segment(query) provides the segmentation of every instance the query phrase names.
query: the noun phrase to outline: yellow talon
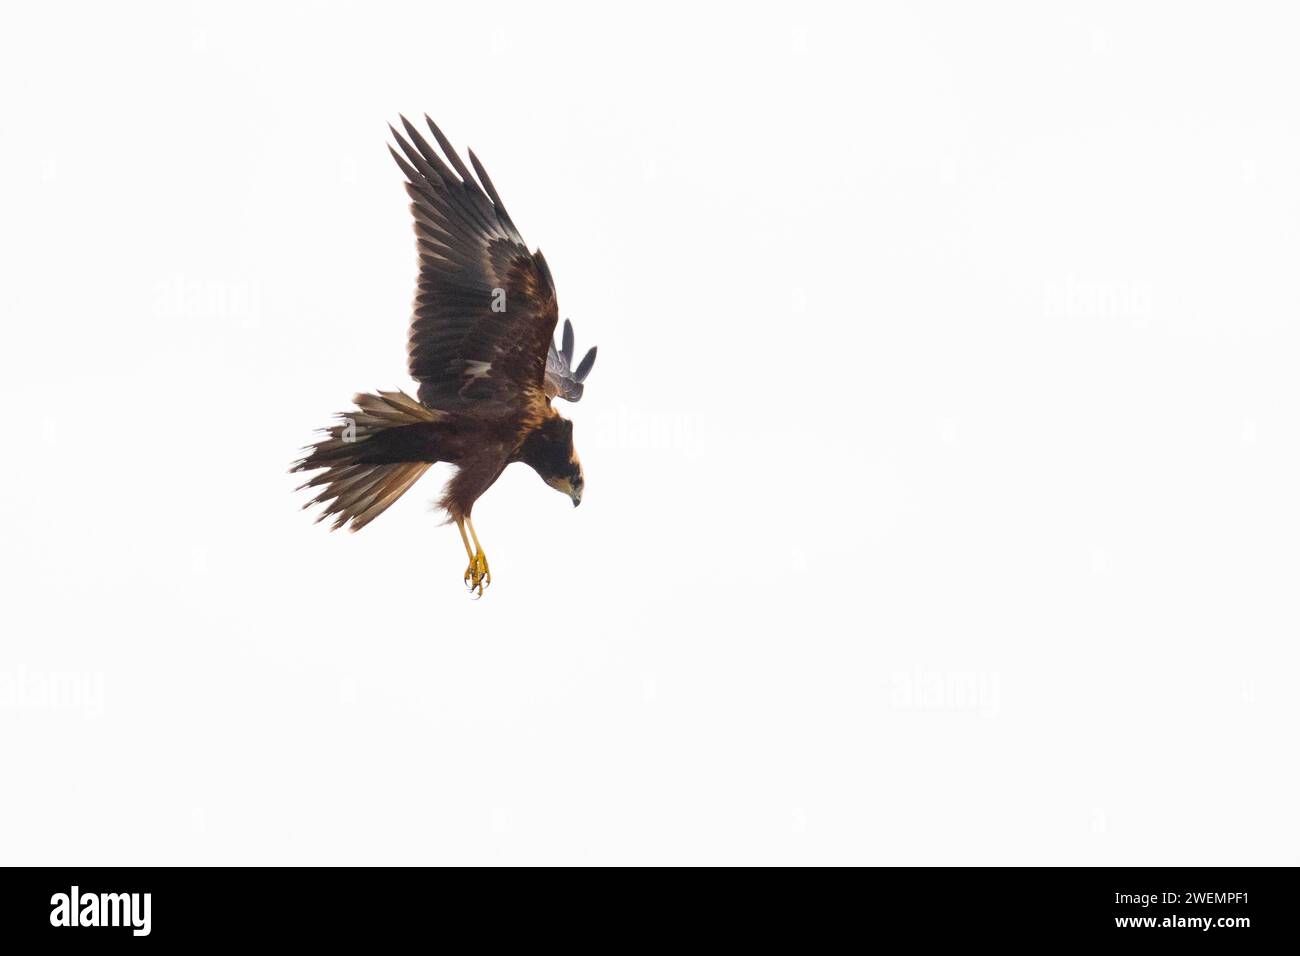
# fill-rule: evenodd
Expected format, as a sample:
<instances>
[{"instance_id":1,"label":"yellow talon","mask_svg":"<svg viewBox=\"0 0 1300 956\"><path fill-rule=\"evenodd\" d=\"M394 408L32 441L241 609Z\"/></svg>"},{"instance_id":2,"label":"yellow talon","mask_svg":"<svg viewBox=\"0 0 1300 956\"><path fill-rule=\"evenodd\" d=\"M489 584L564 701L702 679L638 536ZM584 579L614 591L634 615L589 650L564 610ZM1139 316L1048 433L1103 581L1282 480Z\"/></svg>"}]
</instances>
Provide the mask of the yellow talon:
<instances>
[{"instance_id":1,"label":"yellow talon","mask_svg":"<svg viewBox=\"0 0 1300 956\"><path fill-rule=\"evenodd\" d=\"M477 596L482 597L484 587L491 583L491 576L487 561L471 522L466 519L458 519L457 524L468 555L470 556L470 562L464 574L464 581L471 591L477 591ZM471 549L469 539L466 535L466 527L467 523L474 542L474 548Z\"/></svg>"},{"instance_id":2,"label":"yellow talon","mask_svg":"<svg viewBox=\"0 0 1300 956\"><path fill-rule=\"evenodd\" d=\"M475 552L465 572L464 580L470 590L477 590L478 596L482 596L484 587L491 584L491 573L485 556L481 549Z\"/></svg>"}]
</instances>

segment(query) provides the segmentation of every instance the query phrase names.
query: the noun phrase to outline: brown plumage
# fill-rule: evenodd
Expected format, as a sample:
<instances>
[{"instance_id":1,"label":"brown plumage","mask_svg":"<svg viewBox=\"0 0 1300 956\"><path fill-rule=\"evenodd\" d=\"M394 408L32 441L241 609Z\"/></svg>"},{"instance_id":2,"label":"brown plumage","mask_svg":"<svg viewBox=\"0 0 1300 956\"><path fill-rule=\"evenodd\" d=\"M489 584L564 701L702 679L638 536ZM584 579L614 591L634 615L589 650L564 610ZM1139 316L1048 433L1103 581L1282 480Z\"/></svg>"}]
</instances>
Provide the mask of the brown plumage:
<instances>
[{"instance_id":1,"label":"brown plumage","mask_svg":"<svg viewBox=\"0 0 1300 956\"><path fill-rule=\"evenodd\" d=\"M398 148L389 150L406 177L417 240L420 268L408 345L408 369L419 384L416 400L398 391L355 396L356 410L343 414L293 467L294 471L322 470L303 486L322 489L307 505L324 505L318 520L333 516L333 527L362 528L399 498L436 461L458 466L439 503L460 528L471 562L465 579L478 589L490 579L470 518L474 504L511 462L524 461L549 483L579 503L584 480L572 440L572 425L551 406L552 396L577 401L595 358L594 347L572 371L573 333L566 320L562 350L552 344L558 313L554 281L541 251L529 251L477 157L469 153L476 180L434 123L425 117L441 155L405 117L401 121L406 137L390 126ZM471 550L465 525L476 542Z\"/></svg>"}]
</instances>

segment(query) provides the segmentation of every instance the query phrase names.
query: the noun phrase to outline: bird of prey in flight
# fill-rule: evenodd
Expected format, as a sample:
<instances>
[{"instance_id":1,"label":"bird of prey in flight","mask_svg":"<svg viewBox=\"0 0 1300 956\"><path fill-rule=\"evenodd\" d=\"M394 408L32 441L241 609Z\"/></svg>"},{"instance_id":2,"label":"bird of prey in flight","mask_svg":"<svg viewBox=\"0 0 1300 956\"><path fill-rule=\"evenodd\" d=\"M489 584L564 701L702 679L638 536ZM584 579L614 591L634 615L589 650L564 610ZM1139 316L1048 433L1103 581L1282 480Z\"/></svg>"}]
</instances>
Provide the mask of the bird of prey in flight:
<instances>
[{"instance_id":1,"label":"bird of prey in flight","mask_svg":"<svg viewBox=\"0 0 1300 956\"><path fill-rule=\"evenodd\" d=\"M419 274L408 343L408 370L419 385L416 399L400 391L355 395L355 409L342 414L291 470L316 473L301 487L321 489L305 506L324 505L318 520L334 515L332 530L348 524L356 532L382 513L438 461L457 466L438 503L458 527L470 561L463 580L479 597L492 578L470 515L475 503L513 461L529 464L545 482L580 504L584 474L573 444L572 423L554 410L552 398L578 401L597 354L592 347L575 368L572 325L566 320L560 350L552 343L558 315L555 285L542 253L529 251L479 160L469 151L472 175L435 123L424 117L442 155L434 149L416 127L401 117L406 136L389 126L399 149L388 148L407 179L419 255Z\"/></svg>"}]
</instances>

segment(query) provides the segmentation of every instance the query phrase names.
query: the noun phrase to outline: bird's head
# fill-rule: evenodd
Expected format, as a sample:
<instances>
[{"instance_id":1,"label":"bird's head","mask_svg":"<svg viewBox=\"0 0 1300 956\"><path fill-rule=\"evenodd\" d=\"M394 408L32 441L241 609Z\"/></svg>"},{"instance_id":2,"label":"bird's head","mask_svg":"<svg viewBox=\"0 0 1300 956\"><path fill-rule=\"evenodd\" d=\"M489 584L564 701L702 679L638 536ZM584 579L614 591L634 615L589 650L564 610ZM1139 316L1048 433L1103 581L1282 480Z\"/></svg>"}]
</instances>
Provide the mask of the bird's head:
<instances>
[{"instance_id":1,"label":"bird's head","mask_svg":"<svg viewBox=\"0 0 1300 956\"><path fill-rule=\"evenodd\" d=\"M520 458L532 467L547 484L570 497L575 507L581 502L584 483L582 466L573 444L573 423L555 413L546 419L527 436L520 451Z\"/></svg>"}]
</instances>

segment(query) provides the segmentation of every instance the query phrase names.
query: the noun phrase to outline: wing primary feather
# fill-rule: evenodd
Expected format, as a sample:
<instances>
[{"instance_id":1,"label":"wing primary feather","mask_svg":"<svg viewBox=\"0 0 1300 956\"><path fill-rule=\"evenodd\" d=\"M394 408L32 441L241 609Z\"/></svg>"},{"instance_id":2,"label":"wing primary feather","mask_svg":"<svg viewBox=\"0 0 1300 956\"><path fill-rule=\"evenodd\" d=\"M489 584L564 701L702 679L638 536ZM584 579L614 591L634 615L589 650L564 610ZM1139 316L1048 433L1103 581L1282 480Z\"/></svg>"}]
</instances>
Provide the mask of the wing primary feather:
<instances>
[{"instance_id":1,"label":"wing primary feather","mask_svg":"<svg viewBox=\"0 0 1300 956\"><path fill-rule=\"evenodd\" d=\"M452 172L415 127L403 116L398 116L403 126L415 147L427 163L436 170L437 174L448 188L458 184L457 180Z\"/></svg>"},{"instance_id":2,"label":"wing primary feather","mask_svg":"<svg viewBox=\"0 0 1300 956\"><path fill-rule=\"evenodd\" d=\"M592 369L597 353L597 348L593 346L586 354L574 372L574 379L580 383L584 382Z\"/></svg>"},{"instance_id":3,"label":"wing primary feather","mask_svg":"<svg viewBox=\"0 0 1300 956\"><path fill-rule=\"evenodd\" d=\"M394 153L395 158L420 196L412 195L412 199L427 203L431 209L449 221L453 216L479 239L488 240L493 233L492 227L473 205L455 201L445 179L453 183L458 182L450 170L430 151L431 156L445 172L434 169L416 146L411 145L390 124L389 128L411 165L406 164Z\"/></svg>"},{"instance_id":4,"label":"wing primary feather","mask_svg":"<svg viewBox=\"0 0 1300 956\"><path fill-rule=\"evenodd\" d=\"M452 146L450 142L426 113L424 117L433 135L449 161L464 181L468 183L473 181L471 175Z\"/></svg>"},{"instance_id":5,"label":"wing primary feather","mask_svg":"<svg viewBox=\"0 0 1300 956\"><path fill-rule=\"evenodd\" d=\"M571 368L574 352L574 335L572 325L570 320L566 318L563 328L561 354L563 358L565 366Z\"/></svg>"},{"instance_id":6,"label":"wing primary feather","mask_svg":"<svg viewBox=\"0 0 1300 956\"><path fill-rule=\"evenodd\" d=\"M410 184L418 189L417 184L424 178L389 144L388 149Z\"/></svg>"},{"instance_id":7,"label":"wing primary feather","mask_svg":"<svg viewBox=\"0 0 1300 956\"><path fill-rule=\"evenodd\" d=\"M436 127L431 126L440 145L462 178L458 179L437 154L418 130L404 116L400 116L401 121L419 153L436 171L448 190L449 197L454 187L460 187L466 201L454 203L475 222L486 238L492 235L495 226L489 219L488 201L446 139Z\"/></svg>"},{"instance_id":8,"label":"wing primary feather","mask_svg":"<svg viewBox=\"0 0 1300 956\"><path fill-rule=\"evenodd\" d=\"M417 172L417 176L411 177L413 184L431 188L440 187L445 190L447 186L441 180L441 175L419 151L416 147L409 143L390 125L389 127L400 148Z\"/></svg>"},{"instance_id":9,"label":"wing primary feather","mask_svg":"<svg viewBox=\"0 0 1300 956\"><path fill-rule=\"evenodd\" d=\"M514 234L517 239L522 242L517 229L507 211L488 174L471 148L468 152L472 164L480 181L497 210L499 216L503 222Z\"/></svg>"}]
</instances>

